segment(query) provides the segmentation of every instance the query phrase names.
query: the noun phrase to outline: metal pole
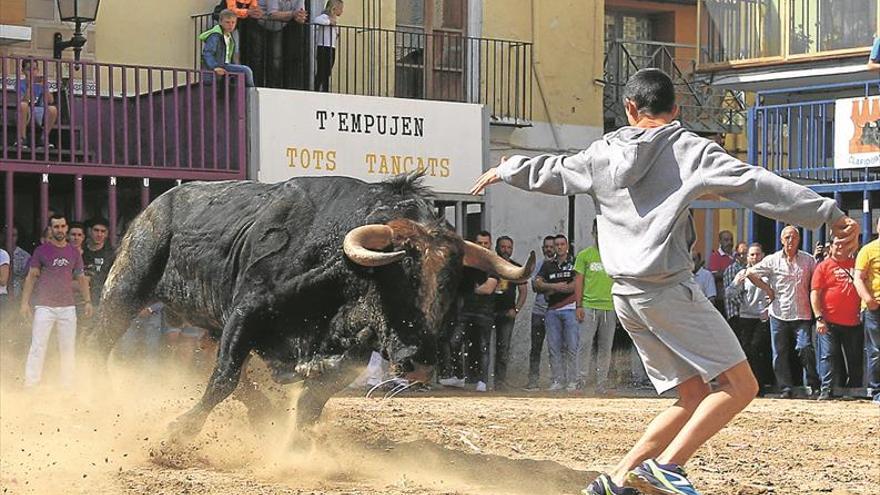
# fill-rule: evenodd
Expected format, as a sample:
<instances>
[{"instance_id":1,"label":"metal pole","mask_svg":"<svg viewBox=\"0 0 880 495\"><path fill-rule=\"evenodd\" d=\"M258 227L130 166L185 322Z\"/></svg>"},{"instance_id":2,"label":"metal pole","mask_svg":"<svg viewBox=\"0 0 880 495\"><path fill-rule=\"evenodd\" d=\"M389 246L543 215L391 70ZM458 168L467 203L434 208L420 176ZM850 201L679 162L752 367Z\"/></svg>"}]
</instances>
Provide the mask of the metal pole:
<instances>
[{"instance_id":1,"label":"metal pole","mask_svg":"<svg viewBox=\"0 0 880 495\"><path fill-rule=\"evenodd\" d=\"M870 242L874 231L870 203L870 191L867 189L863 189L863 220L862 243L863 245Z\"/></svg>"},{"instance_id":2,"label":"metal pole","mask_svg":"<svg viewBox=\"0 0 880 495\"><path fill-rule=\"evenodd\" d=\"M5 196L6 199L5 204L6 226L5 233L4 244L8 253L11 257L13 256L15 247L12 240L13 234L12 230L14 226L14 203L13 199L14 189L13 183L14 177L14 172L8 169L6 173Z\"/></svg>"},{"instance_id":3,"label":"metal pole","mask_svg":"<svg viewBox=\"0 0 880 495\"><path fill-rule=\"evenodd\" d=\"M83 198L83 176L79 174L74 177L74 204L75 208L74 213L75 218L79 221L83 220L84 211Z\"/></svg>"},{"instance_id":4,"label":"metal pole","mask_svg":"<svg viewBox=\"0 0 880 495\"><path fill-rule=\"evenodd\" d=\"M49 174L42 174L40 186L40 234L48 224L49 196Z\"/></svg>"},{"instance_id":5,"label":"metal pole","mask_svg":"<svg viewBox=\"0 0 880 495\"><path fill-rule=\"evenodd\" d=\"M118 213L117 208L117 194L116 187L118 178L110 176L108 183L109 220L110 225L108 226L109 232L109 241L112 247L116 245L116 233L117 217Z\"/></svg>"},{"instance_id":6,"label":"metal pole","mask_svg":"<svg viewBox=\"0 0 880 495\"><path fill-rule=\"evenodd\" d=\"M141 210L144 210L149 205L150 199L150 178L144 178L142 182L141 193Z\"/></svg>"}]
</instances>

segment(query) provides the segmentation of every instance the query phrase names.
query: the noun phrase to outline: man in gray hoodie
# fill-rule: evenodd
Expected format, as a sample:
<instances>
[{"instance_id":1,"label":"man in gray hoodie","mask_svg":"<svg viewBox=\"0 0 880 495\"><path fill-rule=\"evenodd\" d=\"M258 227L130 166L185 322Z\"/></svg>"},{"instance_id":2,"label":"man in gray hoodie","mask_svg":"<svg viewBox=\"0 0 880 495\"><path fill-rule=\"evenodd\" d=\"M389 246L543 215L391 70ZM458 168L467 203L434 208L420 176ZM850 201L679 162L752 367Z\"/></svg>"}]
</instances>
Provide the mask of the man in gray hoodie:
<instances>
[{"instance_id":1,"label":"man in gray hoodie","mask_svg":"<svg viewBox=\"0 0 880 495\"><path fill-rule=\"evenodd\" d=\"M630 125L608 134L576 155L513 156L480 176L471 192L476 195L492 184L503 181L518 188L555 195L590 194L597 209L600 248L607 273L615 281L612 290L614 306L623 325L632 338L658 394L676 388L680 399L651 422L643 436L610 473L601 475L583 492L590 494L673 494L698 495L681 466L706 442L751 402L759 388L735 335L721 314L710 304L693 280L690 250L697 236L688 210L691 202L706 194L714 192L768 217L814 229L828 223L833 234L853 246L858 242L859 224L845 216L833 201L759 167L749 165L727 154L718 144L681 128L673 83L665 73L656 69L642 69L629 79L624 92L624 103ZM708 382L717 378L718 386L713 391Z\"/></svg>"}]
</instances>

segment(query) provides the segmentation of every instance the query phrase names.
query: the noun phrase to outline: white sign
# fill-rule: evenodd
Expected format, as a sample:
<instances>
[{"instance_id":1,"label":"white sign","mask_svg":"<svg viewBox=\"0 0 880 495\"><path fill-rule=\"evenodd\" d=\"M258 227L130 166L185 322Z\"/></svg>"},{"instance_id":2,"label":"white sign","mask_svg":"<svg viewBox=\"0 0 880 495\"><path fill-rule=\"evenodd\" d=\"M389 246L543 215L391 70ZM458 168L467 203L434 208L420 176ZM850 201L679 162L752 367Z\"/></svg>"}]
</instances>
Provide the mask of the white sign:
<instances>
[{"instance_id":1,"label":"white sign","mask_svg":"<svg viewBox=\"0 0 880 495\"><path fill-rule=\"evenodd\" d=\"M379 97L371 97L259 88L250 92L251 117L251 177L262 182L280 182L294 177L315 176L348 176L371 182L378 182L394 176L419 170L425 172L425 184L440 193L466 193L482 172L482 165L488 158L488 113L482 105Z\"/></svg>"},{"instance_id":2,"label":"white sign","mask_svg":"<svg viewBox=\"0 0 880 495\"><path fill-rule=\"evenodd\" d=\"M855 168L880 167L880 96L871 96L836 100L835 108L835 128L834 167L840 169Z\"/></svg>"}]
</instances>

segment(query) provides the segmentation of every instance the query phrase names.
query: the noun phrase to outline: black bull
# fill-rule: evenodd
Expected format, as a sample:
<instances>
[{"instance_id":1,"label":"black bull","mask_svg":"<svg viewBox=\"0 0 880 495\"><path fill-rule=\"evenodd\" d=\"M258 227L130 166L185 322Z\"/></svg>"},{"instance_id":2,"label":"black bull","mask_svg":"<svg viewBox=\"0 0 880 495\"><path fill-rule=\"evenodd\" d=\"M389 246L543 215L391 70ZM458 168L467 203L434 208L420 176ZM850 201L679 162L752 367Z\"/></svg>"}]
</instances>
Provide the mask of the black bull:
<instances>
[{"instance_id":1,"label":"black bull","mask_svg":"<svg viewBox=\"0 0 880 495\"><path fill-rule=\"evenodd\" d=\"M399 367L435 363L438 345L453 320L463 265L473 266L515 281L525 281L534 267L534 252L525 266L518 268L491 252L462 239L434 214L428 190L420 185L420 177L411 175L372 185L350 178L298 178L274 185L247 181L197 182L180 185L159 197L133 221L124 237L103 290L100 318L90 341L107 355L139 310L154 301L162 301L170 313L207 330L219 342L216 365L201 401L172 425L173 434L184 438L197 434L213 407L233 393L247 405L251 418L259 418L270 403L245 380L238 388L243 367L252 351L266 361L276 381L285 383L304 378L304 387L297 404L297 426L300 431L316 423L327 400L353 380L372 349L379 351Z\"/></svg>"}]
</instances>

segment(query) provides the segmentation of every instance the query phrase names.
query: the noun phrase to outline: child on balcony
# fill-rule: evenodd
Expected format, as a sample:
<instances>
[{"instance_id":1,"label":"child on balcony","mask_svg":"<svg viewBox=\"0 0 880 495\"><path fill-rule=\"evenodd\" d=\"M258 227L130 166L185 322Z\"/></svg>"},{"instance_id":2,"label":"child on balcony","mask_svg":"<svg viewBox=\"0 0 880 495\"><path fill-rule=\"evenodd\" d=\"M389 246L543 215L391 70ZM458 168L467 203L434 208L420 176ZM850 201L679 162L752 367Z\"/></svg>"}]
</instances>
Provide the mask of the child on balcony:
<instances>
[{"instance_id":1,"label":"child on balcony","mask_svg":"<svg viewBox=\"0 0 880 495\"><path fill-rule=\"evenodd\" d=\"M323 13L314 19L314 23L318 24L316 36L316 63L317 67L314 82L314 91L328 92L331 72L335 62L335 54L338 35L337 18L343 14L343 0L328 0Z\"/></svg>"},{"instance_id":2,"label":"child on balcony","mask_svg":"<svg viewBox=\"0 0 880 495\"><path fill-rule=\"evenodd\" d=\"M209 70L218 76L222 76L228 73L240 73L245 75L245 84L248 88L254 86L253 74L249 66L231 63L235 52L235 41L233 35L237 22L236 14L227 8L219 13L219 24L199 35L199 40L203 42L202 51L202 66L204 70ZM205 82L212 82L213 75L205 75Z\"/></svg>"}]
</instances>

